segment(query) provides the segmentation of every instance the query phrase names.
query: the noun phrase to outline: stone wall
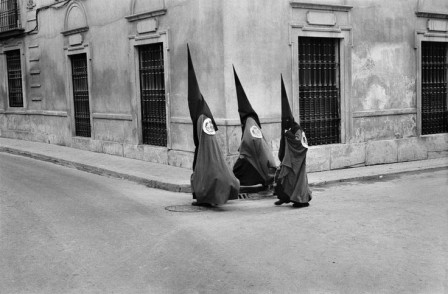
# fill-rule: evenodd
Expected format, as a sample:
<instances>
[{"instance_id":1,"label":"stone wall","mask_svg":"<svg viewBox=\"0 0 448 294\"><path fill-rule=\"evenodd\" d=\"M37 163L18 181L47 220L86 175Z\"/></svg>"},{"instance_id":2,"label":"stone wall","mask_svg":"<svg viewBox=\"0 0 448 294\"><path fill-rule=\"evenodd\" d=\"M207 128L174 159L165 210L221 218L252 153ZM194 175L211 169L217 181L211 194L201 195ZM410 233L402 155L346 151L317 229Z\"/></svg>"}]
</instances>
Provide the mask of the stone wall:
<instances>
[{"instance_id":1,"label":"stone wall","mask_svg":"<svg viewBox=\"0 0 448 294\"><path fill-rule=\"evenodd\" d=\"M280 133L280 75L282 73L294 114L298 120L297 36L315 36L339 38L341 54L341 143L310 147L308 155L309 171L316 171L448 156L447 134L421 136L419 95L419 40L448 42L448 32L443 30L445 18L430 26L431 15L416 11L448 13L448 2L441 0L399 0L386 2L379 0L320 0L312 1L204 0L140 0L112 1L104 0L58 2L47 0L35 0L35 7L26 8L29 1L20 0L22 22L27 32L36 27L36 9L53 4L39 11L39 28L33 33L10 39L0 39L0 67L6 69L4 51L15 47L21 50L23 61L25 107L17 109L8 107L5 71L0 71L0 136L51 143L132 158L191 168L194 147L187 101L187 42L190 47L200 88L218 124L217 137L229 165L236 161L241 136L233 71L234 66L250 101L260 117L263 132L276 155L278 150ZM141 145L138 71L138 47L151 41L164 43L167 103L168 147ZM74 51L88 54L92 127L92 138L74 137L70 76L70 56ZM435 35L430 29L435 26L439 31Z\"/></svg>"}]
</instances>

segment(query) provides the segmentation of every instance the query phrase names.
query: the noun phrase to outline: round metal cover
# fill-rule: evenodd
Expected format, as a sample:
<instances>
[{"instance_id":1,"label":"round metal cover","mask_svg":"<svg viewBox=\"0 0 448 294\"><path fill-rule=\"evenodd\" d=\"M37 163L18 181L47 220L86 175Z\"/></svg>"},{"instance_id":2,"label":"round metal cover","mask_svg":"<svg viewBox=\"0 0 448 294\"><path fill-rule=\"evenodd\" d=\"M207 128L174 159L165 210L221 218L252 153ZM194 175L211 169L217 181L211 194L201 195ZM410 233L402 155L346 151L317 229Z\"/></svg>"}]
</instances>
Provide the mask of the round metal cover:
<instances>
[{"instance_id":1,"label":"round metal cover","mask_svg":"<svg viewBox=\"0 0 448 294\"><path fill-rule=\"evenodd\" d=\"M169 206L165 207L166 210L174 212L198 212L207 210L210 208L200 206L186 205L172 205L174 206Z\"/></svg>"}]
</instances>

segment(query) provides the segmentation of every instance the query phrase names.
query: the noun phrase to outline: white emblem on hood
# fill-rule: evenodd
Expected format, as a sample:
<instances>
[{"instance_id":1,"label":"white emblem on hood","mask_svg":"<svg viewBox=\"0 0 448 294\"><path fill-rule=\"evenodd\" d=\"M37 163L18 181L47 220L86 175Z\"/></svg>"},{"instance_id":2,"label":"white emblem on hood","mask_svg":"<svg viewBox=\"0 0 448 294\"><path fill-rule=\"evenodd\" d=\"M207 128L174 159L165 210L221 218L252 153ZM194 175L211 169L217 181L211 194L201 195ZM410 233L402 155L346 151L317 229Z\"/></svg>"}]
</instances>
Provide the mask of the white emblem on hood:
<instances>
[{"instance_id":1,"label":"white emblem on hood","mask_svg":"<svg viewBox=\"0 0 448 294\"><path fill-rule=\"evenodd\" d=\"M203 130L206 134L210 135L214 135L216 134L213 123L212 122L210 118L206 118L203 123Z\"/></svg>"},{"instance_id":2,"label":"white emblem on hood","mask_svg":"<svg viewBox=\"0 0 448 294\"><path fill-rule=\"evenodd\" d=\"M305 135L305 133L303 130L302 135L302 145L306 148L308 149L309 148L307 139Z\"/></svg>"},{"instance_id":3,"label":"white emblem on hood","mask_svg":"<svg viewBox=\"0 0 448 294\"><path fill-rule=\"evenodd\" d=\"M260 130L257 126L256 127L255 125L250 128L250 132L252 136L252 137L256 138L260 138L260 139L262 138L262 134Z\"/></svg>"}]
</instances>

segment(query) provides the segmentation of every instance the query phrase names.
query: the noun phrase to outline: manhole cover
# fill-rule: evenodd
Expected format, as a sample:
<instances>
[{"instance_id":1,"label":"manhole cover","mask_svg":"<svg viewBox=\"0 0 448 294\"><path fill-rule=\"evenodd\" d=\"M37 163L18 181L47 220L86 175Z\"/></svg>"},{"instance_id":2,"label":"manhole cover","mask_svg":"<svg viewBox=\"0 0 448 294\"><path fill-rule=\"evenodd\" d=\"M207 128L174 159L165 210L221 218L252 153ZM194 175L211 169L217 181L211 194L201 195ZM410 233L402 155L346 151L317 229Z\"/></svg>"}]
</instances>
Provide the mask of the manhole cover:
<instances>
[{"instance_id":1,"label":"manhole cover","mask_svg":"<svg viewBox=\"0 0 448 294\"><path fill-rule=\"evenodd\" d=\"M238 195L238 199L243 200L257 200L269 198L275 197L274 196L272 191L261 191L257 193L241 193Z\"/></svg>"},{"instance_id":2,"label":"manhole cover","mask_svg":"<svg viewBox=\"0 0 448 294\"><path fill-rule=\"evenodd\" d=\"M169 206L165 207L166 210L176 212L196 212L208 210L210 208L200 206L184 205L176 205L172 206Z\"/></svg>"}]
</instances>

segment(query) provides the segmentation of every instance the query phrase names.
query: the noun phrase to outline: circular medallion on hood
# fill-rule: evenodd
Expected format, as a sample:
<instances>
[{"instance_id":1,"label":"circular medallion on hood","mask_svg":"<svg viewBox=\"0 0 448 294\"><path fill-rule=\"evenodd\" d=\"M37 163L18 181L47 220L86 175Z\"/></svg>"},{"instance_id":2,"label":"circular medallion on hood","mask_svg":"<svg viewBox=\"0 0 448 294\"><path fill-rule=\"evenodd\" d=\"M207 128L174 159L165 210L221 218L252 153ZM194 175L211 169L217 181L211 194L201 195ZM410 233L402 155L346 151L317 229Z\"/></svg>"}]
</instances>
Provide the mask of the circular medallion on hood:
<instances>
[{"instance_id":1,"label":"circular medallion on hood","mask_svg":"<svg viewBox=\"0 0 448 294\"><path fill-rule=\"evenodd\" d=\"M302 135L302 144L305 148L309 148L307 139L305 135L305 133L303 130Z\"/></svg>"},{"instance_id":2,"label":"circular medallion on hood","mask_svg":"<svg viewBox=\"0 0 448 294\"><path fill-rule=\"evenodd\" d=\"M216 133L214 126L211 119L210 118L206 118L203 123L203 130L206 134L211 135L215 135Z\"/></svg>"},{"instance_id":3,"label":"circular medallion on hood","mask_svg":"<svg viewBox=\"0 0 448 294\"><path fill-rule=\"evenodd\" d=\"M260 139L262 138L262 134L260 130L257 126L256 127L255 125L250 128L250 132L252 136L252 137L256 138L260 138Z\"/></svg>"}]
</instances>

